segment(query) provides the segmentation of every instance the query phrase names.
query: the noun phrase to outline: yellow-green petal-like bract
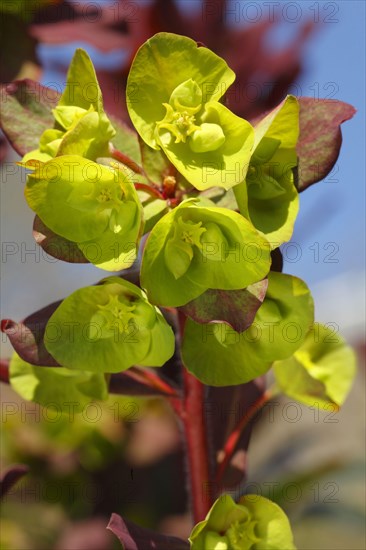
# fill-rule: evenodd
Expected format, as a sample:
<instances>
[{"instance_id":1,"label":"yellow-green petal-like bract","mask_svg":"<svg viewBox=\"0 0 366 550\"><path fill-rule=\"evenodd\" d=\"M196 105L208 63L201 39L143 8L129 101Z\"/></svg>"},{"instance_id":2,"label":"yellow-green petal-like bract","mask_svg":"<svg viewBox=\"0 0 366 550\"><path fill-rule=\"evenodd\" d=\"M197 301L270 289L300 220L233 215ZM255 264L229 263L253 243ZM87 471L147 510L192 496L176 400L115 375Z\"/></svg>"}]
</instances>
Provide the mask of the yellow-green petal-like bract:
<instances>
[{"instance_id":1,"label":"yellow-green petal-like bract","mask_svg":"<svg viewBox=\"0 0 366 550\"><path fill-rule=\"evenodd\" d=\"M46 162L54 157L64 155L78 155L93 160L108 154L110 140L115 136L116 132L105 112L103 106L102 93L100 89L92 62L86 51L77 48L70 64L65 89L57 105L53 110L55 121L54 128L45 130L40 139L39 149L27 153L23 158L23 162L30 160L36 160Z\"/></svg>"},{"instance_id":2,"label":"yellow-green petal-like bract","mask_svg":"<svg viewBox=\"0 0 366 550\"><path fill-rule=\"evenodd\" d=\"M277 107L254 126L255 136L255 141L248 171L246 177L246 181L234 189L241 213L250 220L257 229L263 233L274 249L291 238L299 207L298 193L294 183L294 170L297 165L296 145L299 137L299 105L297 99L290 95Z\"/></svg>"},{"instance_id":3,"label":"yellow-green petal-like bract","mask_svg":"<svg viewBox=\"0 0 366 550\"><path fill-rule=\"evenodd\" d=\"M244 288L266 276L270 268L271 261L268 243L247 220L237 213L224 208L201 206L194 198L182 202L179 206L159 220L150 233L144 249L141 270L141 284L146 291L151 302L159 305L177 307L185 304L209 289L235 290Z\"/></svg>"},{"instance_id":4,"label":"yellow-green petal-like bract","mask_svg":"<svg viewBox=\"0 0 366 550\"><path fill-rule=\"evenodd\" d=\"M46 326L44 341L48 352L56 359L58 363L71 369L99 372L121 372L135 365L155 367L161 366L173 355L175 343L174 334L159 309L149 303L144 292L137 286L118 277L108 277L96 286L83 288L76 291L63 301L50 318Z\"/></svg>"},{"instance_id":5,"label":"yellow-green petal-like bract","mask_svg":"<svg viewBox=\"0 0 366 550\"><path fill-rule=\"evenodd\" d=\"M189 318L186 323L182 345L182 356L185 366L193 375L204 383L215 386L223 386L234 385L248 382L268 371L273 361L290 357L301 345L314 321L314 305L309 289L301 279L280 273L270 272L268 276L268 289L263 303L259 308L251 326L240 334L225 323L198 324Z\"/></svg>"},{"instance_id":6,"label":"yellow-green petal-like bract","mask_svg":"<svg viewBox=\"0 0 366 550\"><path fill-rule=\"evenodd\" d=\"M133 184L128 174L118 165L105 166L75 155L65 155L43 163L39 162L35 164L30 161L24 165L34 170L28 175L25 193L27 202L48 228L58 235L76 243L87 259L96 266L109 271L118 271L130 267L136 258L138 242L142 232L142 207Z\"/></svg>"},{"instance_id":7,"label":"yellow-green petal-like bract","mask_svg":"<svg viewBox=\"0 0 366 550\"><path fill-rule=\"evenodd\" d=\"M340 407L344 402L349 392L356 373L356 359L355 354L351 347L346 344L341 336L335 333L333 329L320 324L315 324L308 334L303 344L289 359L274 362L274 372L277 385L280 390L290 397L312 407L319 406L328 411L330 406Z\"/></svg>"},{"instance_id":8,"label":"yellow-green petal-like bract","mask_svg":"<svg viewBox=\"0 0 366 550\"><path fill-rule=\"evenodd\" d=\"M259 495L246 495L240 498L237 505L230 495L224 494L216 500L204 520L195 525L190 535L191 550L296 550L290 524L286 515L278 505Z\"/></svg>"},{"instance_id":9,"label":"yellow-green petal-like bract","mask_svg":"<svg viewBox=\"0 0 366 550\"><path fill-rule=\"evenodd\" d=\"M50 407L68 415L72 404L72 411L81 412L92 400L106 400L108 396L107 383L103 372L97 373L92 373L85 370L73 370L61 367L54 367L36 366L28 363L14 353L9 365L9 380L12 387L22 398L39 404L45 407Z\"/></svg>"},{"instance_id":10,"label":"yellow-green petal-like bract","mask_svg":"<svg viewBox=\"0 0 366 550\"><path fill-rule=\"evenodd\" d=\"M130 71L127 84L127 106L132 121L137 131L148 146L155 149L161 148L178 171L198 190L204 190L214 186L230 189L245 179L254 141L254 130L249 122L235 115L219 101L236 76L223 59L205 47L200 47L190 38L169 33L158 33L141 46L134 59Z\"/></svg>"}]
</instances>

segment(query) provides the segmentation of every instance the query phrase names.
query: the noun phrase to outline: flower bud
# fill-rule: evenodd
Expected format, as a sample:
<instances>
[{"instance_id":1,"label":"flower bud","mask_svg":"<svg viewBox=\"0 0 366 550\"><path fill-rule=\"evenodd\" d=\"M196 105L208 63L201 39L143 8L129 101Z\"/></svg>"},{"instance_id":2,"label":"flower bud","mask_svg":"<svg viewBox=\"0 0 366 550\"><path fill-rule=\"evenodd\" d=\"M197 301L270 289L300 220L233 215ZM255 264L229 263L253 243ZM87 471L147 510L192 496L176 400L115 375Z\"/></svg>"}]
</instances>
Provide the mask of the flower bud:
<instances>
[{"instance_id":1,"label":"flower bud","mask_svg":"<svg viewBox=\"0 0 366 550\"><path fill-rule=\"evenodd\" d=\"M214 151L220 148L225 142L225 137L224 133L222 129L218 124L208 123L203 123L192 135L189 142L190 147L194 153L202 153L207 152Z\"/></svg>"},{"instance_id":2,"label":"flower bud","mask_svg":"<svg viewBox=\"0 0 366 550\"><path fill-rule=\"evenodd\" d=\"M296 550L293 539L288 519L280 507L267 499L256 495L247 495L241 498L237 505L229 495L222 495L214 504L204 520L197 524L193 529L189 539L191 543L191 550L254 550L258 548Z\"/></svg>"}]
</instances>

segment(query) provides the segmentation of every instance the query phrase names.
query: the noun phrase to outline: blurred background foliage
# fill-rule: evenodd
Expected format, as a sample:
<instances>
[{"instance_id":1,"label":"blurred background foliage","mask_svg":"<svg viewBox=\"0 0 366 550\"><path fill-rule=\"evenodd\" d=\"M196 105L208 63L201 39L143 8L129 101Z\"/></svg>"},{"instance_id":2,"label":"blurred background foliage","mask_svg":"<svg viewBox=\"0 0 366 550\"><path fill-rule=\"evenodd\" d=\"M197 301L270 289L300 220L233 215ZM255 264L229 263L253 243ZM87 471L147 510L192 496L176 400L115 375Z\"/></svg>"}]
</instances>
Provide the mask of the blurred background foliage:
<instances>
[{"instance_id":1,"label":"blurred background foliage","mask_svg":"<svg viewBox=\"0 0 366 550\"><path fill-rule=\"evenodd\" d=\"M184 474L184 463L179 428L172 412L163 400L114 396L73 419L22 401L7 385L1 384L2 415L1 458L2 471L14 463L28 464L30 471L9 492L2 504L1 548L5 550L48 549L98 550L119 548L119 544L105 528L113 511L138 523L164 532L186 537L190 530ZM6 83L16 78L31 78L60 90L71 56L76 46L85 47L95 61L107 111L126 120L124 89L130 63L139 45L156 32L167 31L189 35L223 56L237 74L237 80L227 99L233 112L250 120L274 106L290 91L296 94L296 85L309 67L307 53L309 46L330 30L324 22L325 2L316 2L319 17L307 10L299 20L284 28L283 7L271 18L262 3L188 0L113 1L3 0L0 4L0 28L1 82ZM261 494L278 502L290 517L299 549L360 550L366 548L364 526L364 476L365 468L363 422L365 413L363 368L365 352L362 330L362 298L358 292L349 293L349 287L360 286L363 256L352 276L341 266L285 263L285 270L307 279L308 273L315 282L317 267L325 274L314 299L319 298L318 319L324 322L334 321L332 304L335 294L341 330L357 348L361 366L357 381L343 409L336 415L312 410L284 400L270 404L257 420L248 455L248 476L246 484L232 489L233 496L244 490ZM20 318L77 288L101 278L93 267L63 265L36 254L31 234L32 215L25 206L19 173L10 168L16 158L1 137L0 156L2 160L2 215L3 241L17 244L17 253L5 258L3 269L3 316ZM324 223L323 210L314 200L298 226L297 239L311 227L310 233L318 238ZM338 208L327 192L326 211L330 218ZM224 16L228 8L247 14L247 19ZM249 4L262 6L262 16L255 19ZM11 348L3 339L2 357L10 356ZM340 172L340 183L349 195L350 188ZM238 411L224 410L220 414L230 417ZM359 249L352 240L349 245L351 252ZM294 4L304 8L305 1ZM337 98L350 101L340 93ZM343 4L334 2L335 9Z\"/></svg>"}]
</instances>

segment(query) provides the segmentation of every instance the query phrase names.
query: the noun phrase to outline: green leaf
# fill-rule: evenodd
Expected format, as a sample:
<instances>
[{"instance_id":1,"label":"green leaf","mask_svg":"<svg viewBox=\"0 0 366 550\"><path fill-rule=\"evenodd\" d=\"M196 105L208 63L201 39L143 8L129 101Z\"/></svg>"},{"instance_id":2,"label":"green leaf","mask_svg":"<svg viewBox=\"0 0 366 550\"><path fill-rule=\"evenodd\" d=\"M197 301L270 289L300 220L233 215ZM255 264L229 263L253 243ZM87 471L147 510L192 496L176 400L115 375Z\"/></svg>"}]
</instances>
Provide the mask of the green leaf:
<instances>
[{"instance_id":1,"label":"green leaf","mask_svg":"<svg viewBox=\"0 0 366 550\"><path fill-rule=\"evenodd\" d=\"M251 550L255 548L262 550L296 550L288 518L279 506L265 498L257 495L246 495L240 498L237 505L230 495L224 494L216 500L205 519L194 527L189 538L191 545L191 550Z\"/></svg>"},{"instance_id":2,"label":"green leaf","mask_svg":"<svg viewBox=\"0 0 366 550\"><path fill-rule=\"evenodd\" d=\"M269 360L262 359L247 335L246 331L240 334L224 323L200 324L196 323L190 319L186 320L184 335L181 352L184 364L189 371L204 384L215 386L225 386L236 385L248 382L267 372L271 364Z\"/></svg>"},{"instance_id":3,"label":"green leaf","mask_svg":"<svg viewBox=\"0 0 366 550\"><path fill-rule=\"evenodd\" d=\"M149 233L159 220L168 212L169 208L166 200L158 199L151 199L151 197L149 201L143 202L144 216L145 223L144 226L144 234ZM141 197L140 193L137 194Z\"/></svg>"},{"instance_id":4,"label":"green leaf","mask_svg":"<svg viewBox=\"0 0 366 550\"><path fill-rule=\"evenodd\" d=\"M289 359L274 362L274 372L277 385L281 391L290 397L310 406L318 405L328 411L330 404L340 407L345 400L349 392L356 373L356 360L355 355L351 347L347 346L343 339L331 329L317 323L309 332L302 346Z\"/></svg>"},{"instance_id":5,"label":"green leaf","mask_svg":"<svg viewBox=\"0 0 366 550\"><path fill-rule=\"evenodd\" d=\"M93 105L95 111L99 113L103 113L103 104L102 93L100 89L92 62L87 52L82 49L78 48L75 52L68 69L66 85L59 102L58 106L76 106L89 111L90 105Z\"/></svg>"},{"instance_id":6,"label":"green leaf","mask_svg":"<svg viewBox=\"0 0 366 550\"><path fill-rule=\"evenodd\" d=\"M309 288L300 278L285 274L271 271L268 276L268 287L265 299L258 311L253 325L249 328L250 338L259 341L254 343L262 359L266 358L271 361L278 359L289 357L294 351L300 347L314 321L314 304ZM260 330L260 340L257 336L257 329L256 324Z\"/></svg>"},{"instance_id":7,"label":"green leaf","mask_svg":"<svg viewBox=\"0 0 366 550\"><path fill-rule=\"evenodd\" d=\"M109 218L109 210L121 198L117 196L118 190L118 182L116 182L116 173L112 170L77 156L67 155L50 161L36 168L33 173L28 175L25 193L28 204L38 215L45 224L56 233L72 241L83 241L98 236L106 229Z\"/></svg>"},{"instance_id":8,"label":"green leaf","mask_svg":"<svg viewBox=\"0 0 366 550\"><path fill-rule=\"evenodd\" d=\"M94 160L107 154L109 141L114 136L114 129L110 126L101 124L100 117L98 113L92 110L84 111L82 116L75 119L71 126L65 133L61 139L59 145L52 156L59 156L71 154L78 155ZM72 106L70 109L74 109Z\"/></svg>"},{"instance_id":9,"label":"green leaf","mask_svg":"<svg viewBox=\"0 0 366 550\"><path fill-rule=\"evenodd\" d=\"M283 102L260 121L255 127L255 145L246 179L246 191L244 183L234 188L240 211L245 216L250 219L254 226L265 235L273 249L291 238L299 207L298 195L294 182L294 170L297 164L296 146L299 134L299 107L297 99L293 96L288 96Z\"/></svg>"},{"instance_id":10,"label":"green leaf","mask_svg":"<svg viewBox=\"0 0 366 550\"><path fill-rule=\"evenodd\" d=\"M61 365L73 369L100 372L121 372L136 364L147 366L161 366L173 355L175 342L173 332L159 310L148 302L144 293L135 285L117 277L110 277L103 280L101 285L83 288L75 292L63 301L48 321L44 339L47 350Z\"/></svg>"},{"instance_id":11,"label":"green leaf","mask_svg":"<svg viewBox=\"0 0 366 550\"><path fill-rule=\"evenodd\" d=\"M258 310L251 326L240 334L224 323L198 324L188 318L186 322L182 347L182 356L184 364L191 373L206 384L217 386L234 385L247 382L265 373L270 367L273 361L291 356L302 344L313 321L313 302L308 288L300 279L280 273L270 272L268 276L268 287L265 300Z\"/></svg>"},{"instance_id":12,"label":"green leaf","mask_svg":"<svg viewBox=\"0 0 366 550\"><path fill-rule=\"evenodd\" d=\"M297 98L289 94L282 102L260 121L255 126L255 131L254 160L259 147L264 137L268 140L278 140L280 143L279 147L286 149L293 149L297 143L299 135L299 106ZM271 146L273 149L273 141ZM268 158L265 162L268 162Z\"/></svg>"},{"instance_id":13,"label":"green leaf","mask_svg":"<svg viewBox=\"0 0 366 550\"><path fill-rule=\"evenodd\" d=\"M299 97L300 111L300 132L299 141L297 145L297 153L299 157L298 184L299 191L302 191L311 185L325 178L332 169L338 157L342 141L342 136L340 126L342 123L352 118L356 111L353 106L338 100L317 99L305 97Z\"/></svg>"},{"instance_id":14,"label":"green leaf","mask_svg":"<svg viewBox=\"0 0 366 550\"><path fill-rule=\"evenodd\" d=\"M28 204L37 214L44 224L56 234L77 244L85 258L100 268L115 271L129 267L135 261L137 244L141 232L142 220L142 209L133 184L125 173L117 168L101 165L76 155L66 155L53 159L46 163L38 163L35 168L30 162L25 167L34 168L34 172L28 176L25 194Z\"/></svg>"},{"instance_id":15,"label":"green leaf","mask_svg":"<svg viewBox=\"0 0 366 550\"><path fill-rule=\"evenodd\" d=\"M43 367L31 365L23 360L16 354L14 354L9 366L10 382L13 389L24 399L35 402L46 407L50 407L67 414L71 411L80 412L93 400L106 400L108 396L107 383L103 374L80 371L73 371L67 368L55 367Z\"/></svg>"},{"instance_id":16,"label":"green leaf","mask_svg":"<svg viewBox=\"0 0 366 550\"><path fill-rule=\"evenodd\" d=\"M30 79L16 81L0 88L0 121L1 127L9 141L14 148L20 155L24 155L32 150L37 149L42 133L49 128L53 126L54 120L52 108L56 106L60 96L55 90L45 87Z\"/></svg>"},{"instance_id":17,"label":"green leaf","mask_svg":"<svg viewBox=\"0 0 366 550\"><path fill-rule=\"evenodd\" d=\"M168 102L173 91L181 84L191 79L197 84L201 91L205 102L219 100L235 79L235 75L224 60L205 47L198 48L196 42L189 38L170 33L163 32L155 35L142 45L138 51L131 66L126 89L128 110L132 121L139 134L150 147L159 148L155 136L155 129L156 123L164 118L165 114L164 102Z\"/></svg>"},{"instance_id":18,"label":"green leaf","mask_svg":"<svg viewBox=\"0 0 366 550\"><path fill-rule=\"evenodd\" d=\"M255 230L250 223L237 213L221 208L198 206L194 199L183 202L176 208L161 219L154 227L147 240L142 259L141 278L142 285L146 290L151 302L161 305L176 307L183 305L197 297L208 289L233 290L242 289L253 283L257 282L267 275L270 265L270 256L268 244Z\"/></svg>"},{"instance_id":19,"label":"green leaf","mask_svg":"<svg viewBox=\"0 0 366 550\"><path fill-rule=\"evenodd\" d=\"M208 323L214 321L224 321L238 332L242 332L248 328L252 323L259 308L261 306L265 296L268 284L267 278L240 290L208 290L200 296L192 301L181 307L182 312L193 320L201 324Z\"/></svg>"}]
</instances>

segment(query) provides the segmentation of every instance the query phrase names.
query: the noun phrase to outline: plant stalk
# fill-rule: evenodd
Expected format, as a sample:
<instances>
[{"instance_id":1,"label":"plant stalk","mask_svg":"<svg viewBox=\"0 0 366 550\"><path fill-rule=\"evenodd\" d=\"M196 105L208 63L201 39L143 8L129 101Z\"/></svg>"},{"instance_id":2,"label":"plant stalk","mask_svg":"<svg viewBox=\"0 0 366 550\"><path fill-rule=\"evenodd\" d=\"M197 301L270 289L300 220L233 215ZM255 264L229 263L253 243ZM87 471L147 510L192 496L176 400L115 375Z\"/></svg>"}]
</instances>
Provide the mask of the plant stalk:
<instances>
[{"instance_id":1,"label":"plant stalk","mask_svg":"<svg viewBox=\"0 0 366 550\"><path fill-rule=\"evenodd\" d=\"M189 481L191 490L191 498L194 523L201 521L205 518L211 506L211 497L208 458L208 452L206 428L204 424L203 406L204 394L204 387L202 383L193 376L183 366L184 392L184 405L182 413L182 418L187 446L187 456Z\"/></svg>"},{"instance_id":2,"label":"plant stalk","mask_svg":"<svg viewBox=\"0 0 366 550\"><path fill-rule=\"evenodd\" d=\"M188 473L193 519L195 524L203 520L206 516L212 504L212 498L210 485L207 433L206 430L203 407L204 397L204 385L186 370L182 362L183 389L184 393L182 410L180 415L183 425L186 443L186 456L188 467ZM181 337L184 329L185 316L179 312L180 330Z\"/></svg>"}]
</instances>

